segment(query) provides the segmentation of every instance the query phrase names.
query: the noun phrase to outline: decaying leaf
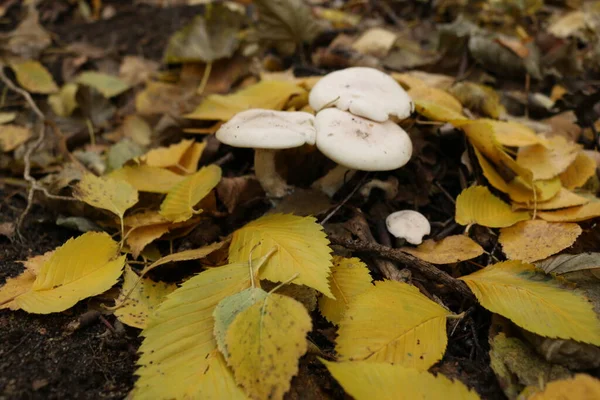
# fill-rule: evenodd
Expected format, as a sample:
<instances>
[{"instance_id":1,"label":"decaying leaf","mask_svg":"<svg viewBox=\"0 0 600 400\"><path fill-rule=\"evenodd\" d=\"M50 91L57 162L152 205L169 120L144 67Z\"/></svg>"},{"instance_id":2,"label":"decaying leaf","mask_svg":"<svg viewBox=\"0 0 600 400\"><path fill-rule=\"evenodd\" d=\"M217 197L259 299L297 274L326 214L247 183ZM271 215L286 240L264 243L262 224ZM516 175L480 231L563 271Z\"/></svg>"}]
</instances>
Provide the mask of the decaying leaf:
<instances>
[{"instance_id":1,"label":"decaying leaf","mask_svg":"<svg viewBox=\"0 0 600 400\"><path fill-rule=\"evenodd\" d=\"M306 334L312 329L312 321L305 307L297 301L289 297L276 294L270 294L262 300L239 313L229 327L226 338L227 349L229 354L228 363L234 371L236 381L243 386L251 398L258 399L270 398L275 399L283 399L284 394L289 390L291 378L298 372L298 360L307 350Z\"/></svg>"},{"instance_id":2,"label":"decaying leaf","mask_svg":"<svg viewBox=\"0 0 600 400\"><path fill-rule=\"evenodd\" d=\"M45 67L39 62L30 60L30 61L10 63L13 70L20 85L28 91L33 93L48 94L53 93L58 91L58 88L51 75Z\"/></svg>"},{"instance_id":3,"label":"decaying leaf","mask_svg":"<svg viewBox=\"0 0 600 400\"><path fill-rule=\"evenodd\" d=\"M535 263L536 266L541 269L550 274L565 274L571 272L590 269L596 269L600 268L600 253L590 252L592 253L570 254L560 254Z\"/></svg>"},{"instance_id":4,"label":"decaying leaf","mask_svg":"<svg viewBox=\"0 0 600 400\"><path fill-rule=\"evenodd\" d=\"M331 261L329 242L320 225L316 223L314 217L302 217L286 214L275 214L262 217L251 222L234 232L230 247L229 262L242 262L249 259L250 255L254 258L262 257L276 247L278 251L268 260L260 272L260 278L283 283L298 274L293 283L302 284L314 288L329 297L333 298L328 279L330 273Z\"/></svg>"},{"instance_id":5,"label":"decaying leaf","mask_svg":"<svg viewBox=\"0 0 600 400\"><path fill-rule=\"evenodd\" d=\"M227 368L217 349L217 345L213 336L214 322L212 315L215 308L220 301L251 286L248 262L231 264L207 270L186 281L166 298L149 318L147 326L142 333L144 339L140 348L140 356L136 373L139 377L132 394L136 398L173 398L244 399L242 393L235 383L233 376Z\"/></svg>"},{"instance_id":6,"label":"decaying leaf","mask_svg":"<svg viewBox=\"0 0 600 400\"><path fill-rule=\"evenodd\" d=\"M469 275L459 278L465 281L482 305L489 310L510 319L516 324L529 331L546 337L572 339L597 345L600 343L600 322L587 298L579 293L564 287L564 283L536 270L535 266L515 260L498 263L487 267Z\"/></svg>"},{"instance_id":7,"label":"decaying leaf","mask_svg":"<svg viewBox=\"0 0 600 400\"><path fill-rule=\"evenodd\" d=\"M282 110L291 96L303 94L307 91L291 82L279 81L273 81L263 81L228 95L210 95L191 113L186 116L187 118L201 120L227 121L239 112L252 108L258 108L278 110Z\"/></svg>"},{"instance_id":8,"label":"decaying leaf","mask_svg":"<svg viewBox=\"0 0 600 400\"><path fill-rule=\"evenodd\" d=\"M449 90L448 88L449 93L459 100L465 107L489 117L494 118L498 118L506 113L506 111L500 100L500 96L491 87L471 82L463 81L455 83Z\"/></svg>"},{"instance_id":9,"label":"decaying leaf","mask_svg":"<svg viewBox=\"0 0 600 400\"><path fill-rule=\"evenodd\" d=\"M194 215L202 212L202 210L197 210L193 208L217 185L221 178L221 168L215 165L210 165L200 169L198 172L188 177L174 186L168 193L161 205L160 214L166 218L173 222L181 222L189 219Z\"/></svg>"},{"instance_id":10,"label":"decaying leaf","mask_svg":"<svg viewBox=\"0 0 600 400\"><path fill-rule=\"evenodd\" d=\"M138 276L129 266L125 266L124 281L118 298L116 303L121 303L129 292L135 287L125 302L115 311L115 315L121 322L130 326L142 329L146 327L148 317L158 306L163 301L165 297L176 289L177 285L160 282L156 282L144 277L138 284Z\"/></svg>"},{"instance_id":11,"label":"decaying leaf","mask_svg":"<svg viewBox=\"0 0 600 400\"><path fill-rule=\"evenodd\" d=\"M322 28L317 19L314 18L308 5L301 0L282 0L278 1L270 0L257 0L255 3L259 15L257 27L259 35L263 40L277 42L290 42L294 43L311 42L320 32Z\"/></svg>"},{"instance_id":12,"label":"decaying leaf","mask_svg":"<svg viewBox=\"0 0 600 400\"><path fill-rule=\"evenodd\" d=\"M398 364L424 371L441 359L445 351L447 342L446 329L446 318L452 313L426 297L415 287L408 284L394 281L382 281L353 299L339 325L338 336L336 340L336 350L342 361L367 361L372 363L383 362Z\"/></svg>"},{"instance_id":13,"label":"decaying leaf","mask_svg":"<svg viewBox=\"0 0 600 400\"><path fill-rule=\"evenodd\" d=\"M499 241L508 259L515 260L520 260L526 262L531 262L543 259L555 254L572 245L582 232L581 227L574 223L550 223L543 220L529 220L527 221L522 221L510 227L502 228L500 232Z\"/></svg>"},{"instance_id":14,"label":"decaying leaf","mask_svg":"<svg viewBox=\"0 0 600 400\"><path fill-rule=\"evenodd\" d=\"M507 227L524 220L529 219L529 214L526 212L513 212L510 206L492 194L487 187L481 186L474 186L464 190L457 198L456 203L456 222L462 225L477 224L489 227Z\"/></svg>"},{"instance_id":15,"label":"decaying leaf","mask_svg":"<svg viewBox=\"0 0 600 400\"><path fill-rule=\"evenodd\" d=\"M322 315L335 325L339 324L348 308L351 301L358 295L370 288L372 279L367 266L357 258L347 258L338 256L334 256L333 261L333 265L329 279L331 290L336 299L323 296L319 300L319 309Z\"/></svg>"},{"instance_id":16,"label":"decaying leaf","mask_svg":"<svg viewBox=\"0 0 600 400\"><path fill-rule=\"evenodd\" d=\"M437 242L430 238L417 247L402 247L401 250L425 261L435 264L447 264L459 262L475 258L484 253L484 250L481 246L466 235L453 235L445 238Z\"/></svg>"},{"instance_id":17,"label":"decaying leaf","mask_svg":"<svg viewBox=\"0 0 600 400\"><path fill-rule=\"evenodd\" d=\"M107 290L117 282L125 262L125 256L117 257L119 246L107 233L88 232L75 239L71 239L55 250L51 257L42 266L32 286L31 290L15 298L16 305L27 312L45 314L66 310L76 304L79 300L99 294Z\"/></svg>"},{"instance_id":18,"label":"decaying leaf","mask_svg":"<svg viewBox=\"0 0 600 400\"><path fill-rule=\"evenodd\" d=\"M388 363L374 363L362 361L352 362L341 362L337 363L320 360L325 364L332 375L342 386L347 393L357 400L379 399L384 400L406 400L419 399L438 400L451 399L476 400L480 398L474 391L470 391L461 381L453 381L440 374L435 376L427 372L399 365L392 365Z\"/></svg>"}]
</instances>

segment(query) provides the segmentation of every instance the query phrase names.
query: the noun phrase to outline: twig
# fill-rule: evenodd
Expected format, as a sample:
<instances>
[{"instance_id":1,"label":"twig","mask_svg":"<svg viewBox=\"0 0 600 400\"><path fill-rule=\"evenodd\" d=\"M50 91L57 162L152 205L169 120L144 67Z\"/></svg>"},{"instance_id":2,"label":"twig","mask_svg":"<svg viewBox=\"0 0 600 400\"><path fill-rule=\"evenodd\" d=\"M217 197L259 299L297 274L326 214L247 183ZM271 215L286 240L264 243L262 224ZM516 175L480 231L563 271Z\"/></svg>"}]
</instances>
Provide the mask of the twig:
<instances>
[{"instance_id":1,"label":"twig","mask_svg":"<svg viewBox=\"0 0 600 400\"><path fill-rule=\"evenodd\" d=\"M370 174L366 173L361 179L350 193L319 223L322 225L324 225L341 207L349 201L356 192L362 185L366 179L366 177Z\"/></svg>"},{"instance_id":2,"label":"twig","mask_svg":"<svg viewBox=\"0 0 600 400\"><path fill-rule=\"evenodd\" d=\"M377 243L370 243L363 241L346 239L335 235L330 235L329 240L334 244L342 246L350 250L369 253L375 253L379 256L405 264L408 268L416 270L425 276L426 278L434 280L445 285L449 288L470 300L475 301L474 295L470 291L465 283L452 277L432 264L428 263L400 250L381 245Z\"/></svg>"}]
</instances>

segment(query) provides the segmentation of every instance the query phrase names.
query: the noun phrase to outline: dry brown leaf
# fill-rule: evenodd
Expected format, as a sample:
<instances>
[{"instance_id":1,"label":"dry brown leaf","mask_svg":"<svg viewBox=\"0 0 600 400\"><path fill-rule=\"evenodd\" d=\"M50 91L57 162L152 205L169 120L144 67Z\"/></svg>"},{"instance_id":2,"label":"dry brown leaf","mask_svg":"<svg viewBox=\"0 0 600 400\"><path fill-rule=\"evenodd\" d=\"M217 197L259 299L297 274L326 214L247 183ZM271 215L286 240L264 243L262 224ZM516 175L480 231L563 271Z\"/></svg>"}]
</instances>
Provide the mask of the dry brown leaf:
<instances>
[{"instance_id":1,"label":"dry brown leaf","mask_svg":"<svg viewBox=\"0 0 600 400\"><path fill-rule=\"evenodd\" d=\"M503 228L500 231L499 241L508 259L519 260L526 262L531 262L543 259L555 254L572 245L582 232L581 227L574 223L552 223L541 220L530 220L526 221L522 221L511 227Z\"/></svg>"}]
</instances>

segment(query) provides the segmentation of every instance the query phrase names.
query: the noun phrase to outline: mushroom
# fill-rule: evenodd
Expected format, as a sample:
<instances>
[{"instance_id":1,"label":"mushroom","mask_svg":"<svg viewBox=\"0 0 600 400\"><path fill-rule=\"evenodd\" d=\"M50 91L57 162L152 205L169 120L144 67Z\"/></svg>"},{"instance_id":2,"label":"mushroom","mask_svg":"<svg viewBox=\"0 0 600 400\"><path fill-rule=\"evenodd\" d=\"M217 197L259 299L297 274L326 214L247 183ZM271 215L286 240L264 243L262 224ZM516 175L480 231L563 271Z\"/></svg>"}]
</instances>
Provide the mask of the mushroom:
<instances>
[{"instance_id":1,"label":"mushroom","mask_svg":"<svg viewBox=\"0 0 600 400\"><path fill-rule=\"evenodd\" d=\"M309 105L318 112L325 108L334 106L343 111L348 111L353 114L379 122L383 122L394 116L405 120L414 110L414 104L405 90L389 75L374 68L360 67L353 67L329 73L318 81L312 89L309 95Z\"/></svg>"},{"instance_id":2,"label":"mushroom","mask_svg":"<svg viewBox=\"0 0 600 400\"><path fill-rule=\"evenodd\" d=\"M418 245L422 243L423 236L428 235L431 229L429 222L426 217L417 211L409 210L405 210L392 213L386 219L386 225L389 232L397 238L402 238L414 245Z\"/></svg>"},{"instance_id":3,"label":"mushroom","mask_svg":"<svg viewBox=\"0 0 600 400\"><path fill-rule=\"evenodd\" d=\"M382 123L363 118L334 108L329 108L319 112L315 118L316 138L316 145L323 154L339 165L312 185L319 183L325 193L335 193L343 181L344 175L340 169L345 168L347 172L353 170L372 171L382 171L393 170L403 166L408 162L412 154L412 143L409 136L400 126L389 120ZM333 175L337 176L337 180L331 179Z\"/></svg>"},{"instance_id":4,"label":"mushroom","mask_svg":"<svg viewBox=\"0 0 600 400\"><path fill-rule=\"evenodd\" d=\"M262 109L252 109L238 113L226 123L222 125L216 133L216 138L223 143L234 147L249 148L255 148L254 166L257 179L269 197L280 198L291 192L292 188L277 172L275 162L275 155L277 150L299 147L305 144L315 145L316 134L313 115L306 112L295 112L277 111Z\"/></svg>"}]
</instances>

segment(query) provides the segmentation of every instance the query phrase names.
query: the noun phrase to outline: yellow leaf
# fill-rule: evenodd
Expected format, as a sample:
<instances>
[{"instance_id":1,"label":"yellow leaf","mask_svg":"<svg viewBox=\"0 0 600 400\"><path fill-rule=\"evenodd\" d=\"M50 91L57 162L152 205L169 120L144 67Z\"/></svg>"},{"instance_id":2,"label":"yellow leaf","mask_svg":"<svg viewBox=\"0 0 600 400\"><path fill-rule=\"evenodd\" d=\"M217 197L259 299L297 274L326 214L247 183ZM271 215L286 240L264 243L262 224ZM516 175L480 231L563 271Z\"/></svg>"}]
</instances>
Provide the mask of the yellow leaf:
<instances>
[{"instance_id":1,"label":"yellow leaf","mask_svg":"<svg viewBox=\"0 0 600 400\"><path fill-rule=\"evenodd\" d=\"M191 148L195 141L191 139L185 139L180 142L166 147L162 147L150 150L144 155L139 158L139 161L148 166L155 167L165 168L178 166L185 153Z\"/></svg>"},{"instance_id":2,"label":"yellow leaf","mask_svg":"<svg viewBox=\"0 0 600 400\"><path fill-rule=\"evenodd\" d=\"M509 185L502 176L498 173L494 167L481 153L476 147L472 147L477 158L482 170L483 174L490 184L495 188L505 193L508 193L510 189Z\"/></svg>"},{"instance_id":3,"label":"yellow leaf","mask_svg":"<svg viewBox=\"0 0 600 400\"><path fill-rule=\"evenodd\" d=\"M486 115L493 118L498 118L506 113L506 108L502 105L500 97L494 89L488 86L466 81L462 81L454 84L448 91L460 101L464 106L472 111Z\"/></svg>"},{"instance_id":4,"label":"yellow leaf","mask_svg":"<svg viewBox=\"0 0 600 400\"><path fill-rule=\"evenodd\" d=\"M51 75L43 65L37 61L30 60L22 62L12 63L11 66L15 74L18 83L26 90L33 93L48 94L53 93L58 91L58 88Z\"/></svg>"},{"instance_id":5,"label":"yellow leaf","mask_svg":"<svg viewBox=\"0 0 600 400\"><path fill-rule=\"evenodd\" d=\"M11 151L15 149L28 140L31 136L31 130L27 128L15 125L9 124L0 126L0 149L5 152Z\"/></svg>"},{"instance_id":6,"label":"yellow leaf","mask_svg":"<svg viewBox=\"0 0 600 400\"><path fill-rule=\"evenodd\" d=\"M234 232L229 252L229 262L241 262L249 259L250 255L254 258L262 257L274 248L278 249L260 270L260 278L278 282L286 282L297 273L298 277L293 282L314 288L329 297L334 298L328 283L331 265L331 258L329 244L321 225L317 224L314 217L301 217L289 214L274 214L261 217L251 222Z\"/></svg>"},{"instance_id":7,"label":"yellow leaf","mask_svg":"<svg viewBox=\"0 0 600 400\"><path fill-rule=\"evenodd\" d=\"M577 222L595 218L600 216L600 201L596 200L588 202L587 204L579 206L567 208L556 211L545 211L537 213L538 217L544 220L552 222Z\"/></svg>"},{"instance_id":8,"label":"yellow leaf","mask_svg":"<svg viewBox=\"0 0 600 400\"><path fill-rule=\"evenodd\" d=\"M523 167L532 171L534 179L549 179L554 177L565 171L577 157L582 146L568 140L561 136L553 136L547 140L547 147L540 145L534 145L521 148L517 155L517 163Z\"/></svg>"},{"instance_id":9,"label":"yellow leaf","mask_svg":"<svg viewBox=\"0 0 600 400\"><path fill-rule=\"evenodd\" d=\"M233 391L236 387L231 373L223 373L227 370L218 357L216 342L213 335L214 325L212 314L218 303L225 298L250 287L250 278L248 262L231 264L207 270L186 281L166 298L149 318L147 327L142 333L144 339L140 348L141 355L137 363L139 367L135 374L139 376L134 389L134 399L165 399L196 398L227 399L232 398L225 389ZM210 372L216 361L221 374ZM215 396L215 390L223 390L222 397ZM218 388L213 387L214 380L218 381Z\"/></svg>"},{"instance_id":10,"label":"yellow leaf","mask_svg":"<svg viewBox=\"0 0 600 400\"><path fill-rule=\"evenodd\" d=\"M80 181L78 182L73 194L74 197L94 207L104 209L110 211L122 219L126 210L136 204L138 200L138 193L136 189L128 183L124 181L105 177L97 177L90 173L86 173Z\"/></svg>"},{"instance_id":11,"label":"yellow leaf","mask_svg":"<svg viewBox=\"0 0 600 400\"><path fill-rule=\"evenodd\" d=\"M485 252L482 247L466 235L453 235L445 238L438 242L432 239L427 240L417 247L403 247L401 250L427 262L434 264L447 264L459 262L471 259L479 256Z\"/></svg>"},{"instance_id":12,"label":"yellow leaf","mask_svg":"<svg viewBox=\"0 0 600 400\"><path fill-rule=\"evenodd\" d=\"M227 243L227 241L223 241L210 244L197 249L187 250L171 254L161 258L145 269L150 270L159 266L172 262L177 262L201 259L218 250L224 247Z\"/></svg>"},{"instance_id":13,"label":"yellow leaf","mask_svg":"<svg viewBox=\"0 0 600 400\"><path fill-rule=\"evenodd\" d=\"M481 122L485 122L491 128L496 139L501 145L511 147L520 147L534 145L538 144L544 146L548 143L545 137L539 136L530 128L520 123L508 121L486 120L480 120Z\"/></svg>"},{"instance_id":14,"label":"yellow leaf","mask_svg":"<svg viewBox=\"0 0 600 400\"><path fill-rule=\"evenodd\" d=\"M413 86L408 92L409 96L413 99L415 105L415 109L418 113L431 120L445 122L456 120L467 119L462 113L462 105L454 96L443 90L432 87L420 86Z\"/></svg>"},{"instance_id":15,"label":"yellow leaf","mask_svg":"<svg viewBox=\"0 0 600 400\"><path fill-rule=\"evenodd\" d=\"M577 206L588 203L590 200L584 197L578 195L562 187L557 194L549 200L543 202L533 203L535 202L527 203L513 203L513 209L523 209L552 210Z\"/></svg>"},{"instance_id":16,"label":"yellow leaf","mask_svg":"<svg viewBox=\"0 0 600 400\"><path fill-rule=\"evenodd\" d=\"M307 343L306 336L312 327L311 318L303 305L290 297L276 294L271 294L265 298L241 312L237 315L229 327L226 337L226 343L229 354L228 363L233 369L236 381L245 388L247 394L253 399L283 399L284 394L289 390L291 378L298 373L298 360L307 350Z\"/></svg>"},{"instance_id":17,"label":"yellow leaf","mask_svg":"<svg viewBox=\"0 0 600 400\"><path fill-rule=\"evenodd\" d=\"M544 389L544 391L533 394L528 400L564 400L568 399L573 400L595 400L600 398L600 380L597 379L585 374L576 374L575 376L569 379L558 380L548 383Z\"/></svg>"},{"instance_id":18,"label":"yellow leaf","mask_svg":"<svg viewBox=\"0 0 600 400\"><path fill-rule=\"evenodd\" d=\"M30 291L21 295L15 299L16 304L26 312L44 314L63 311L71 307L81 300L104 292L114 285L121 274L125 260L125 256L117 257L119 246L107 233L88 232L77 238L69 240L62 246L56 249L47 262L43 265L32 286Z\"/></svg>"},{"instance_id":19,"label":"yellow leaf","mask_svg":"<svg viewBox=\"0 0 600 400\"><path fill-rule=\"evenodd\" d=\"M15 298L31 290L36 277L34 273L26 269L18 276L6 279L4 285L0 287L0 309L5 309L16 310L20 309L19 305L16 303Z\"/></svg>"},{"instance_id":20,"label":"yellow leaf","mask_svg":"<svg viewBox=\"0 0 600 400\"><path fill-rule=\"evenodd\" d=\"M464 190L457 198L456 203L456 222L462 225L478 224L484 226L497 228L510 226L520 221L529 219L529 214L526 212L513 212L510 206L492 194L487 187L481 186L474 186Z\"/></svg>"},{"instance_id":21,"label":"yellow leaf","mask_svg":"<svg viewBox=\"0 0 600 400\"><path fill-rule=\"evenodd\" d=\"M421 294L417 288L408 284L394 281L383 281L354 298L339 325L338 336L336 340L336 350L342 361L388 362L422 370L426 370L442 358L447 344L446 327L446 317L452 313Z\"/></svg>"},{"instance_id":22,"label":"yellow leaf","mask_svg":"<svg viewBox=\"0 0 600 400\"><path fill-rule=\"evenodd\" d=\"M197 173L191 175L173 187L168 193L161 205L160 214L171 221L175 222L179 222L187 220L195 214L201 213L203 211L193 209L219 182L221 178L221 168L216 165L210 165L200 169Z\"/></svg>"},{"instance_id":23,"label":"yellow leaf","mask_svg":"<svg viewBox=\"0 0 600 400\"><path fill-rule=\"evenodd\" d=\"M236 114L242 111L253 108L258 108L278 110L282 110L291 96L302 94L306 91L292 82L272 80L274 81L262 81L231 94L227 95L210 95L190 114L186 115L186 118L202 120L217 120L226 121L232 118Z\"/></svg>"},{"instance_id":24,"label":"yellow leaf","mask_svg":"<svg viewBox=\"0 0 600 400\"><path fill-rule=\"evenodd\" d=\"M351 300L371 287L372 278L366 265L359 258L347 258L339 256L334 256L333 261L333 266L329 280L332 293L335 297L335 299L322 296L319 300L319 308L322 315L328 320L334 324L339 324L348 307Z\"/></svg>"},{"instance_id":25,"label":"yellow leaf","mask_svg":"<svg viewBox=\"0 0 600 400\"><path fill-rule=\"evenodd\" d=\"M535 187L535 195L531 184L527 183L522 177L516 176L509 184L509 189L508 194L512 201L532 203L547 201L559 193L562 187L560 180L556 177L546 180L541 180L533 181L533 187Z\"/></svg>"},{"instance_id":26,"label":"yellow leaf","mask_svg":"<svg viewBox=\"0 0 600 400\"><path fill-rule=\"evenodd\" d=\"M522 221L511 227L503 228L500 232L499 241L508 259L519 260L526 262L532 262L546 258L557 253L573 244L582 231L578 224L570 223L551 223L541 220L530 220L526 221Z\"/></svg>"},{"instance_id":27,"label":"yellow leaf","mask_svg":"<svg viewBox=\"0 0 600 400\"><path fill-rule=\"evenodd\" d=\"M124 273L124 281L117 302L120 303L137 282L137 284L127 300L114 313L117 318L123 323L130 326L142 329L146 327L148 316L154 311L167 295L176 289L176 285L162 282L156 282L144 277L138 284L138 275L127 265Z\"/></svg>"},{"instance_id":28,"label":"yellow leaf","mask_svg":"<svg viewBox=\"0 0 600 400\"><path fill-rule=\"evenodd\" d=\"M539 335L553 338L570 339L600 346L600 322L587 298L580 294L562 287L562 282L537 270L533 265L514 260L498 263L461 278L473 292L482 306L511 320L522 328Z\"/></svg>"},{"instance_id":29,"label":"yellow leaf","mask_svg":"<svg viewBox=\"0 0 600 400\"><path fill-rule=\"evenodd\" d=\"M563 186L566 188L571 190L582 186L592 177L596 174L596 162L590 157L583 152L582 152L577 155L575 160L570 164L566 170L559 175Z\"/></svg>"},{"instance_id":30,"label":"yellow leaf","mask_svg":"<svg viewBox=\"0 0 600 400\"><path fill-rule=\"evenodd\" d=\"M95 71L87 71L81 73L75 78L75 82L92 87L100 92L104 97L109 98L116 96L128 90L130 86L119 78L118 77Z\"/></svg>"},{"instance_id":31,"label":"yellow leaf","mask_svg":"<svg viewBox=\"0 0 600 400\"><path fill-rule=\"evenodd\" d=\"M78 85L74 83L67 83L62 87L58 93L53 94L48 97L48 102L55 114L62 117L69 117L78 106L76 98L76 94L78 90Z\"/></svg>"},{"instance_id":32,"label":"yellow leaf","mask_svg":"<svg viewBox=\"0 0 600 400\"><path fill-rule=\"evenodd\" d=\"M226 343L226 336L229 327L235 318L243 311L255 304L262 301L268 296L267 292L260 288L255 288L251 287L224 299L218 304L213 313L214 321L214 336L217 342L219 351L224 355L226 359L229 358L229 354Z\"/></svg>"},{"instance_id":33,"label":"yellow leaf","mask_svg":"<svg viewBox=\"0 0 600 400\"><path fill-rule=\"evenodd\" d=\"M145 165L137 165L133 166L125 166L110 173L107 177L125 181L137 190L141 192L162 193L166 193L185 178L167 169Z\"/></svg>"},{"instance_id":34,"label":"yellow leaf","mask_svg":"<svg viewBox=\"0 0 600 400\"><path fill-rule=\"evenodd\" d=\"M126 235L126 241L134 258L137 258L146 246L170 231L170 230L173 225L172 222L139 227L132 230Z\"/></svg>"},{"instance_id":35,"label":"yellow leaf","mask_svg":"<svg viewBox=\"0 0 600 400\"><path fill-rule=\"evenodd\" d=\"M198 163L204 150L206 146L206 142L194 142L190 148L185 152L179 161L178 165L175 168L187 174L189 174L197 171Z\"/></svg>"},{"instance_id":36,"label":"yellow leaf","mask_svg":"<svg viewBox=\"0 0 600 400\"><path fill-rule=\"evenodd\" d=\"M457 380L453 381L440 374L435 376L425 371L421 371L399 365L393 365L385 363L353 362L345 362L337 363L321 360L335 379L339 382L346 392L356 400L413 400L417 399L436 400L478 400L478 396L474 391L470 391L464 384Z\"/></svg>"}]
</instances>

